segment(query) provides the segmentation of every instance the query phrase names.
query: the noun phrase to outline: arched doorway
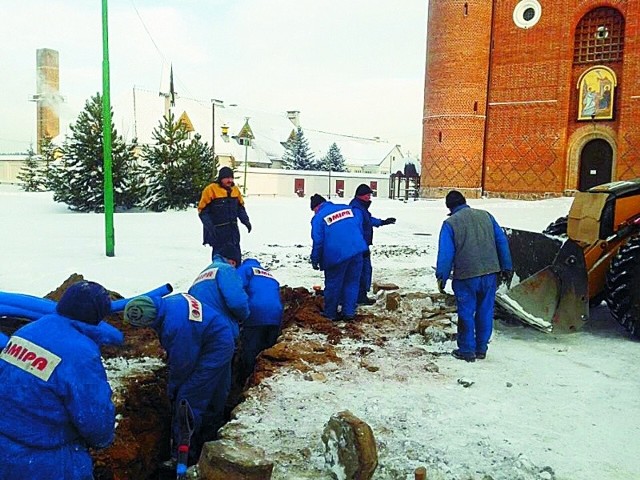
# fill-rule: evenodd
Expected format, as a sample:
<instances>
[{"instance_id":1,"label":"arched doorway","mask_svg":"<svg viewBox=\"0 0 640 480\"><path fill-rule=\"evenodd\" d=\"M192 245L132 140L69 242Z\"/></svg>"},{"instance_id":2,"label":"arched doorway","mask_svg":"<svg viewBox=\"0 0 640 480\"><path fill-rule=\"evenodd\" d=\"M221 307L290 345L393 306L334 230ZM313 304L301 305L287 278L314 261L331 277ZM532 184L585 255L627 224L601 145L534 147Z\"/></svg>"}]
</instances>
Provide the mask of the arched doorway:
<instances>
[{"instance_id":1,"label":"arched doorway","mask_svg":"<svg viewBox=\"0 0 640 480\"><path fill-rule=\"evenodd\" d=\"M613 154L613 149L607 141L599 138L590 141L584 145L580 155L580 166L579 191L585 191L595 186L611 181Z\"/></svg>"}]
</instances>

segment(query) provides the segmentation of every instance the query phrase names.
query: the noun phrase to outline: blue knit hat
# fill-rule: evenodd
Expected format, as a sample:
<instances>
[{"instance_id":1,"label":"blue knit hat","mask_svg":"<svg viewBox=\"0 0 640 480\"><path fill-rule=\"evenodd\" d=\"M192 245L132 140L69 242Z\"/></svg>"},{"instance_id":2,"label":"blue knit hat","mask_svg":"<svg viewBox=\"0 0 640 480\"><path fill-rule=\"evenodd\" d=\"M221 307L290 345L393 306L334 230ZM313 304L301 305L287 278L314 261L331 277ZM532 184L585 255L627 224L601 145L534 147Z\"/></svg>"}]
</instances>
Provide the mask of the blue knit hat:
<instances>
[{"instance_id":1,"label":"blue knit hat","mask_svg":"<svg viewBox=\"0 0 640 480\"><path fill-rule=\"evenodd\" d=\"M57 304L56 309L57 313L68 318L84 322L88 324L97 325L106 316L111 312L111 302L108 291L101 285L97 283L88 281L81 281L72 285L66 290Z\"/></svg>"}]
</instances>

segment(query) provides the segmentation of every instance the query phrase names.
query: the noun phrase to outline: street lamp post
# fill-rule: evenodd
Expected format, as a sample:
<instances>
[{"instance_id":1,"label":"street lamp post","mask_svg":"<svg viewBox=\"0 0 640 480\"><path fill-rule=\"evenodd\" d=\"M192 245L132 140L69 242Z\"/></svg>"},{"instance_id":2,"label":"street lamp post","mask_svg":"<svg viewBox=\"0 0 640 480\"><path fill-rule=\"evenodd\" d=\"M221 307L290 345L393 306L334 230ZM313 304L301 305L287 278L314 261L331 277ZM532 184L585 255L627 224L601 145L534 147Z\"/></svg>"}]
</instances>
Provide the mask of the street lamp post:
<instances>
[{"instance_id":1,"label":"street lamp post","mask_svg":"<svg viewBox=\"0 0 640 480\"><path fill-rule=\"evenodd\" d=\"M244 171L243 190L243 195L246 195L247 174L248 154L248 146L250 146L251 142L254 138L252 131L249 125L249 117L245 117L245 123L237 137L237 140L240 145L244 145L245 149Z\"/></svg>"},{"instance_id":2,"label":"street lamp post","mask_svg":"<svg viewBox=\"0 0 640 480\"><path fill-rule=\"evenodd\" d=\"M215 114L216 106L218 106L222 107L223 105L223 101L216 99L211 99L212 109L212 154L214 162L215 160L215 140L216 136L215 123Z\"/></svg>"}]
</instances>

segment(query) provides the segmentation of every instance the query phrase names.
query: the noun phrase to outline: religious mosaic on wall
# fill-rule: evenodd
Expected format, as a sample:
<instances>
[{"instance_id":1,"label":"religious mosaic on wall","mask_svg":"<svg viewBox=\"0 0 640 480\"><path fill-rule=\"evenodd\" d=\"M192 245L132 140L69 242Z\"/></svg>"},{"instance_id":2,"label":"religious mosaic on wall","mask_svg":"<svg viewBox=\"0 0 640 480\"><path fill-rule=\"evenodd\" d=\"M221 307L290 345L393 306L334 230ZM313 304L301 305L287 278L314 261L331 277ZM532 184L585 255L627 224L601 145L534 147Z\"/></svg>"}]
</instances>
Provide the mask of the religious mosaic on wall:
<instances>
[{"instance_id":1,"label":"religious mosaic on wall","mask_svg":"<svg viewBox=\"0 0 640 480\"><path fill-rule=\"evenodd\" d=\"M613 109L615 88L617 84L616 74L610 68L602 66L596 66L587 70L583 73L578 81L577 87L579 91L578 116L578 120L607 120L613 118Z\"/></svg>"}]
</instances>

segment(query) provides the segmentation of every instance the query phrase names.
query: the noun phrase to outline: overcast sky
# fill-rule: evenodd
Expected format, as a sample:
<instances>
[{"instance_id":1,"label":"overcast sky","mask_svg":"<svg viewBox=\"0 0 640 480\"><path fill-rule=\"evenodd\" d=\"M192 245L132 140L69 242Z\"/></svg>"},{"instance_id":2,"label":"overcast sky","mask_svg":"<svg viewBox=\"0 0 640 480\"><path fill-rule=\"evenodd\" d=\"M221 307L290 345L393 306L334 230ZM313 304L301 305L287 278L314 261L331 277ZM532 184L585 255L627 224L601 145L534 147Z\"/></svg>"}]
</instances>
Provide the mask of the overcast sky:
<instances>
[{"instance_id":1,"label":"overcast sky","mask_svg":"<svg viewBox=\"0 0 640 480\"><path fill-rule=\"evenodd\" d=\"M302 127L368 137L377 136L400 145L415 155L420 153L426 40L426 0L130 0L109 0L109 37L112 105L134 86L154 91L167 88L169 65L173 64L175 85L179 95L208 101L213 98L251 108L274 112L301 110ZM35 104L28 100L36 91L36 50L43 47L58 50L60 62L60 91L66 100L61 113L62 119L74 120L88 98L102 89L102 59L101 0L18 0L3 2L0 18L0 73L3 77L0 92L0 152L25 151L36 136Z\"/></svg>"}]
</instances>

